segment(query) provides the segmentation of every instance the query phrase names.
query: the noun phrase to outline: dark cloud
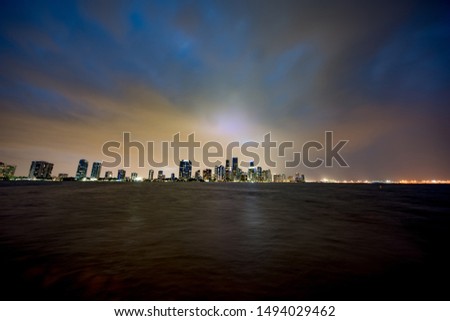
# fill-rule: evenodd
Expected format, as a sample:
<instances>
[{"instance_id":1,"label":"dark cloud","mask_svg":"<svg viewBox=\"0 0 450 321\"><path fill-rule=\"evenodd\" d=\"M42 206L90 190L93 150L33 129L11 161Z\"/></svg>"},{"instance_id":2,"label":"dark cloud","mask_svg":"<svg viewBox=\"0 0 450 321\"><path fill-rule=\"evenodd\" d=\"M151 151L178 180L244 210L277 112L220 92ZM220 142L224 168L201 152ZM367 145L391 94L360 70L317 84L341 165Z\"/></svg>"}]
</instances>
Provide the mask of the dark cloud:
<instances>
[{"instance_id":1,"label":"dark cloud","mask_svg":"<svg viewBox=\"0 0 450 321\"><path fill-rule=\"evenodd\" d=\"M132 131L146 139L157 137L168 140L177 131L193 132L225 141L237 137L259 140L267 130L301 144L306 139L319 139L325 130L333 130L342 138L351 140L345 149L352 165L349 170L336 168L309 172L310 176L318 178L323 175L347 178L414 177L423 178L431 176L450 178L446 161L450 153L447 147L450 93L450 8L445 2L395 1L158 1L130 2L126 1L40 2L15 2L5 2L0 15L0 101L3 121L0 154L4 161L22 162L25 150L41 146L47 156L62 160L61 154L80 155L71 157L60 167L65 171L75 166L74 158L99 157L101 142L119 136L122 130ZM55 132L61 133L55 141ZM23 175L27 170L18 168Z\"/></svg>"}]
</instances>

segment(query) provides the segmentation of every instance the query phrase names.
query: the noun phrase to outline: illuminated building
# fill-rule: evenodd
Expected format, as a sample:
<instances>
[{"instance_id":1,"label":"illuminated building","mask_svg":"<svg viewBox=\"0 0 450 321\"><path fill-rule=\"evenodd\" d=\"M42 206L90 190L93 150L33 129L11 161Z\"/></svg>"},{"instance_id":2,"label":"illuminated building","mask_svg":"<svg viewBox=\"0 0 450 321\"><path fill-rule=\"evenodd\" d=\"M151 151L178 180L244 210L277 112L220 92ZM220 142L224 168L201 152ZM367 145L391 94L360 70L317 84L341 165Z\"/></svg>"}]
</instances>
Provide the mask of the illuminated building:
<instances>
[{"instance_id":1,"label":"illuminated building","mask_svg":"<svg viewBox=\"0 0 450 321\"><path fill-rule=\"evenodd\" d=\"M212 170L210 169L204 169L203 172L203 180L207 181L211 181L212 179Z\"/></svg>"},{"instance_id":2,"label":"illuminated building","mask_svg":"<svg viewBox=\"0 0 450 321\"><path fill-rule=\"evenodd\" d=\"M200 174L200 170L197 170L195 173L194 178L197 180L201 180L202 178Z\"/></svg>"},{"instance_id":3,"label":"illuminated building","mask_svg":"<svg viewBox=\"0 0 450 321\"><path fill-rule=\"evenodd\" d=\"M222 165L215 167L215 180L221 182L225 180L225 167Z\"/></svg>"},{"instance_id":4,"label":"illuminated building","mask_svg":"<svg viewBox=\"0 0 450 321\"><path fill-rule=\"evenodd\" d=\"M53 164L45 161L32 161L32 162L29 173L29 178L44 179L51 179L51 173L53 168Z\"/></svg>"},{"instance_id":5,"label":"illuminated building","mask_svg":"<svg viewBox=\"0 0 450 321\"><path fill-rule=\"evenodd\" d=\"M233 157L232 160L232 175L231 180L234 181L239 180L240 173L239 172L238 163L238 159L237 157Z\"/></svg>"},{"instance_id":6,"label":"illuminated building","mask_svg":"<svg viewBox=\"0 0 450 321\"><path fill-rule=\"evenodd\" d=\"M235 171L237 170L238 166L238 159L237 157L233 157L232 160L232 170Z\"/></svg>"},{"instance_id":7,"label":"illuminated building","mask_svg":"<svg viewBox=\"0 0 450 321\"><path fill-rule=\"evenodd\" d=\"M276 183L281 183L282 181L282 176L279 174L274 174L273 177L273 182Z\"/></svg>"},{"instance_id":8,"label":"illuminated building","mask_svg":"<svg viewBox=\"0 0 450 321\"><path fill-rule=\"evenodd\" d=\"M138 177L138 173L134 172L132 172L131 175L131 179L132 181L136 181Z\"/></svg>"},{"instance_id":9,"label":"illuminated building","mask_svg":"<svg viewBox=\"0 0 450 321\"><path fill-rule=\"evenodd\" d=\"M252 182L256 181L256 169L254 165L254 161L250 161L250 166L248 171L247 180ZM242 181L242 178L241 179Z\"/></svg>"},{"instance_id":10,"label":"illuminated building","mask_svg":"<svg viewBox=\"0 0 450 321\"><path fill-rule=\"evenodd\" d=\"M263 181L262 172L262 168L258 166L256 170L256 181L260 182Z\"/></svg>"},{"instance_id":11,"label":"illuminated building","mask_svg":"<svg viewBox=\"0 0 450 321\"><path fill-rule=\"evenodd\" d=\"M159 170L158 173L158 179L159 181L163 181L165 179L165 175L164 175L162 170Z\"/></svg>"},{"instance_id":12,"label":"illuminated building","mask_svg":"<svg viewBox=\"0 0 450 321\"><path fill-rule=\"evenodd\" d=\"M93 165L91 172L91 178L99 179L102 166L102 163L100 162L94 162Z\"/></svg>"},{"instance_id":13,"label":"illuminated building","mask_svg":"<svg viewBox=\"0 0 450 321\"><path fill-rule=\"evenodd\" d=\"M105 175L105 179L109 179L113 178L113 172L111 171L106 171Z\"/></svg>"},{"instance_id":14,"label":"illuminated building","mask_svg":"<svg viewBox=\"0 0 450 321\"><path fill-rule=\"evenodd\" d=\"M179 174L179 179L182 180L188 180L191 178L192 172L192 162L189 160L182 160L180 161Z\"/></svg>"},{"instance_id":15,"label":"illuminated building","mask_svg":"<svg viewBox=\"0 0 450 321\"><path fill-rule=\"evenodd\" d=\"M148 180L153 181L154 174L154 170L152 169L150 169L149 172L148 176Z\"/></svg>"},{"instance_id":16,"label":"illuminated building","mask_svg":"<svg viewBox=\"0 0 450 321\"><path fill-rule=\"evenodd\" d=\"M75 178L77 180L81 180L85 178L86 178L87 174L88 165L88 161L84 159L81 159L79 162L76 173Z\"/></svg>"},{"instance_id":17,"label":"illuminated building","mask_svg":"<svg viewBox=\"0 0 450 321\"><path fill-rule=\"evenodd\" d=\"M238 167L236 171L235 171L233 175L234 177L234 181L240 181L241 179L241 175L245 173Z\"/></svg>"},{"instance_id":18,"label":"illuminated building","mask_svg":"<svg viewBox=\"0 0 450 321\"><path fill-rule=\"evenodd\" d=\"M119 169L118 172L117 179L120 180L125 180L126 178L126 171L123 169Z\"/></svg>"},{"instance_id":19,"label":"illuminated building","mask_svg":"<svg viewBox=\"0 0 450 321\"><path fill-rule=\"evenodd\" d=\"M300 183L304 183L305 181L305 176L303 174L297 173L295 175L295 182Z\"/></svg>"},{"instance_id":20,"label":"illuminated building","mask_svg":"<svg viewBox=\"0 0 450 321\"><path fill-rule=\"evenodd\" d=\"M271 170L269 169L267 170L262 170L261 177L261 181L264 182L272 182L272 177Z\"/></svg>"}]
</instances>

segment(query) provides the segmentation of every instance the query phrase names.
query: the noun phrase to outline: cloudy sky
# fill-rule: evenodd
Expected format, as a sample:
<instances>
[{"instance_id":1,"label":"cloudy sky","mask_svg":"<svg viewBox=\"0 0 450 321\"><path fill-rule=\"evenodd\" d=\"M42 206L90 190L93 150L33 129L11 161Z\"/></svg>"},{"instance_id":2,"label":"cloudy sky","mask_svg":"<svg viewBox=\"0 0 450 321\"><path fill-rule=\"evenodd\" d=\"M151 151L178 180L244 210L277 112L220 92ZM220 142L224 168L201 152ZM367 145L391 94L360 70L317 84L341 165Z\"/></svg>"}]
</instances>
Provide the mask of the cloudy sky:
<instances>
[{"instance_id":1,"label":"cloudy sky","mask_svg":"<svg viewBox=\"0 0 450 321\"><path fill-rule=\"evenodd\" d=\"M331 178L342 179L450 179L450 21L450 7L447 1L274 1L51 1L3 1L0 13L0 161L17 165L16 175L27 175L31 160L46 160L55 164L53 175L63 172L74 176L79 159L107 160L101 151L104 141L121 140L122 132L130 132L133 140L157 142L156 160L160 158L160 141L169 141L177 132L184 139L192 132L201 143L215 139L225 145L230 142L261 141L269 131L275 141L294 141L296 151L301 151L302 144L310 140L324 141L324 131L333 131L335 140L350 140L340 152L350 167L284 169L282 157L272 172L303 172L311 179ZM136 171L145 177L150 166L138 169L135 156L127 172ZM177 172L172 163L165 171Z\"/></svg>"}]
</instances>

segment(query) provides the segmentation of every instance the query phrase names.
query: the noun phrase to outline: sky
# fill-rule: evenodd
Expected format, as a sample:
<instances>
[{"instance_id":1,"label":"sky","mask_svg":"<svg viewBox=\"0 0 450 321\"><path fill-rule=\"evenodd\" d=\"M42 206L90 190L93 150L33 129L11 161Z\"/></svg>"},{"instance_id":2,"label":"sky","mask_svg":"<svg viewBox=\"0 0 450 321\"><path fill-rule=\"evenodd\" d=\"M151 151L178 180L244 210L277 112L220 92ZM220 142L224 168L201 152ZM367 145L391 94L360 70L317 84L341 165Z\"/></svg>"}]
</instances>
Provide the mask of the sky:
<instances>
[{"instance_id":1,"label":"sky","mask_svg":"<svg viewBox=\"0 0 450 321\"><path fill-rule=\"evenodd\" d=\"M304 143L312 140L324 143L325 131L333 131L335 140L349 140L339 153L350 166L323 166L313 169L300 165L296 168L284 168L284 158L276 157L278 163L271 173L304 173L308 179L450 179L450 19L450 4L445 1L183 1L20 1L2 1L0 13L0 161L17 165L16 175L27 175L32 160L45 160L55 164L53 174L66 173L73 177L79 160L83 158L90 162L107 159L101 150L106 141L122 141L123 132L129 132L133 141L154 141L156 148L154 159L159 160L161 141L170 141L177 132L184 141L191 132L199 142L218 141L225 147L230 142L261 141L268 132L276 142L293 141L294 147L290 152L300 152ZM150 165L138 169L136 150L126 174L135 171L146 178ZM178 171L174 163L163 170L167 173ZM311 157L323 157L322 150ZM237 152L241 160L249 160Z\"/></svg>"}]
</instances>

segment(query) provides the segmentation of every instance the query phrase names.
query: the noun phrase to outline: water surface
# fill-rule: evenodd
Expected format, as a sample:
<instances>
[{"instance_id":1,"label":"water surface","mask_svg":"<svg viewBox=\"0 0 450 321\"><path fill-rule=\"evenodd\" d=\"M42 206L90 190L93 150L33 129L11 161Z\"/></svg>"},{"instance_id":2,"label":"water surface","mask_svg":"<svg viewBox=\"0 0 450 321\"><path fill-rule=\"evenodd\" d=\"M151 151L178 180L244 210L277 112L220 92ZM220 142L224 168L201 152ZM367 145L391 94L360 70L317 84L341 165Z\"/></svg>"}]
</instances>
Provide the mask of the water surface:
<instances>
[{"instance_id":1,"label":"water surface","mask_svg":"<svg viewBox=\"0 0 450 321\"><path fill-rule=\"evenodd\" d=\"M428 300L450 300L449 254L450 236L450 185L384 185L381 190L378 185L198 183L40 183L4 182L0 185L0 209L1 300L78 300L279 300Z\"/></svg>"}]
</instances>

